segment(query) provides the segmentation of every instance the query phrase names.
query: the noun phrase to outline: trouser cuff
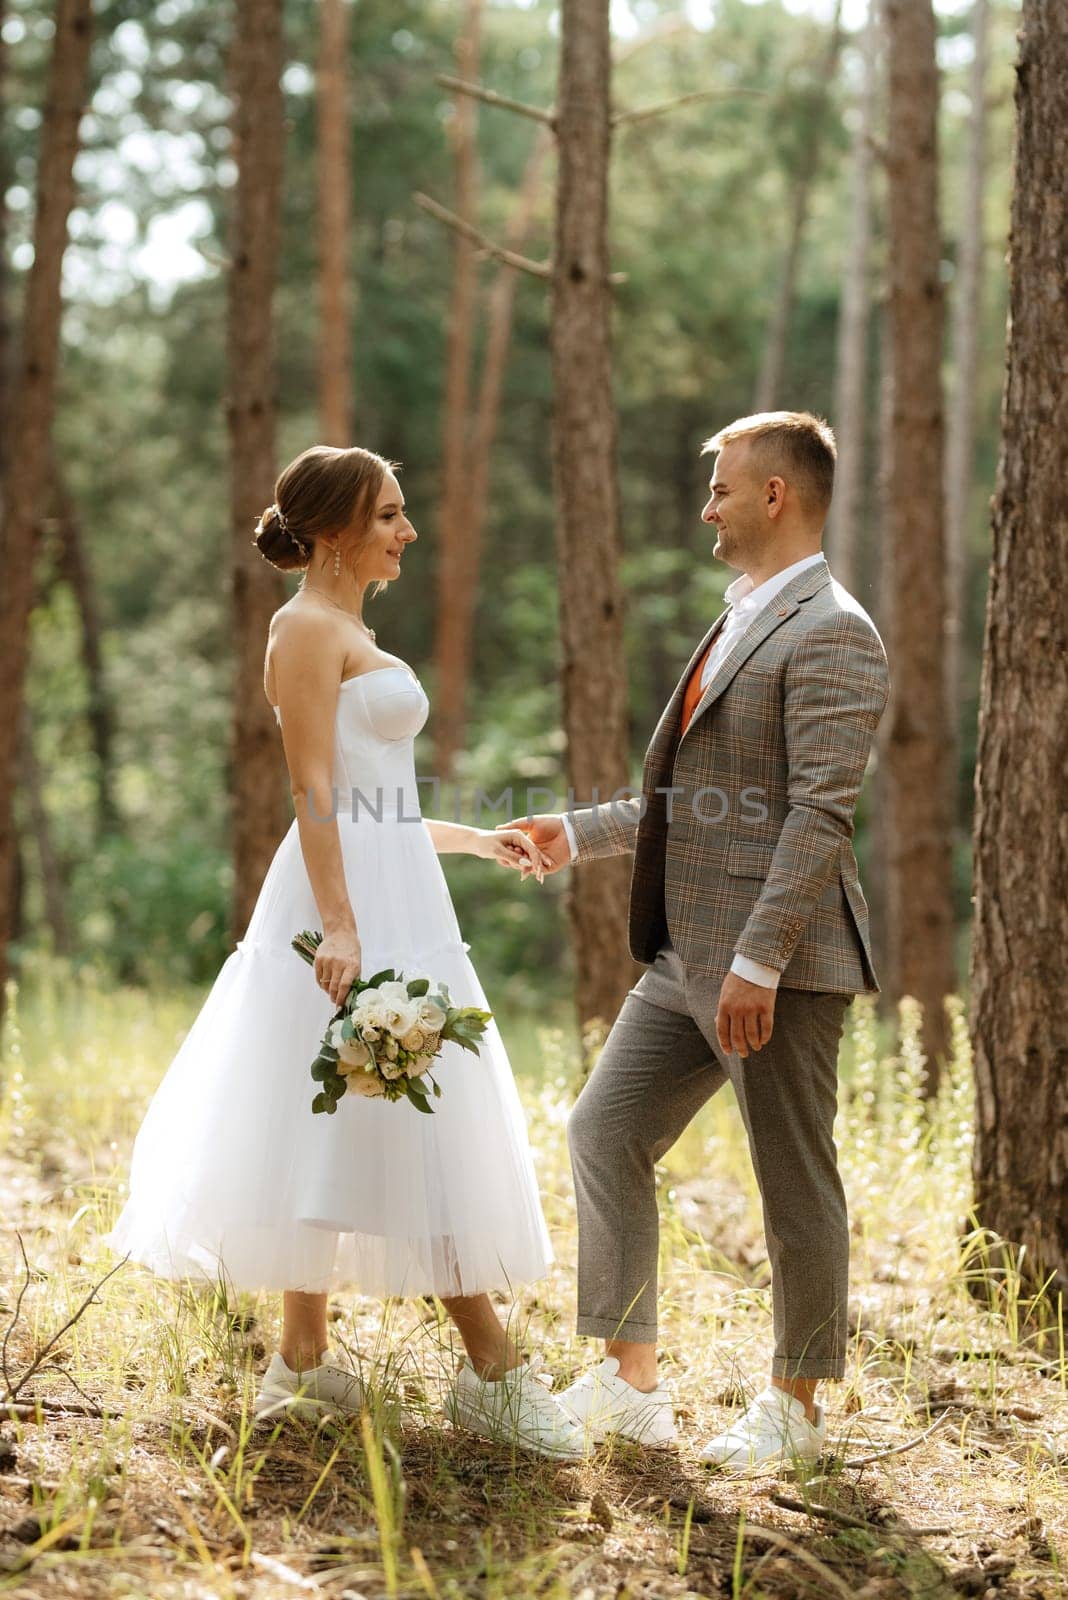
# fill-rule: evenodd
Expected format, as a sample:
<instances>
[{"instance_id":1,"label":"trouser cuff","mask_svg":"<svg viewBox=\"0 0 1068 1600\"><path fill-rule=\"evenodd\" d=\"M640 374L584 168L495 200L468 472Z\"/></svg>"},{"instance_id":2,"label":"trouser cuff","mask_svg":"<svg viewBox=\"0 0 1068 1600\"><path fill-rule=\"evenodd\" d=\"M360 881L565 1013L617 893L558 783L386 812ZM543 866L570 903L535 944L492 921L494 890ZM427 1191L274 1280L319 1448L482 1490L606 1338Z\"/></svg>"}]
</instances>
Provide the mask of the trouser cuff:
<instances>
[{"instance_id":1,"label":"trouser cuff","mask_svg":"<svg viewBox=\"0 0 1068 1600\"><path fill-rule=\"evenodd\" d=\"M835 1380L843 1378L845 1374L845 1359L804 1357L792 1358L776 1356L772 1361L771 1368L772 1376L783 1379L820 1379Z\"/></svg>"},{"instance_id":2,"label":"trouser cuff","mask_svg":"<svg viewBox=\"0 0 1068 1600\"><path fill-rule=\"evenodd\" d=\"M579 1335L609 1340L616 1339L637 1343L655 1343L657 1338L657 1323L641 1322L626 1318L610 1318L579 1315L576 1321L576 1330Z\"/></svg>"}]
</instances>

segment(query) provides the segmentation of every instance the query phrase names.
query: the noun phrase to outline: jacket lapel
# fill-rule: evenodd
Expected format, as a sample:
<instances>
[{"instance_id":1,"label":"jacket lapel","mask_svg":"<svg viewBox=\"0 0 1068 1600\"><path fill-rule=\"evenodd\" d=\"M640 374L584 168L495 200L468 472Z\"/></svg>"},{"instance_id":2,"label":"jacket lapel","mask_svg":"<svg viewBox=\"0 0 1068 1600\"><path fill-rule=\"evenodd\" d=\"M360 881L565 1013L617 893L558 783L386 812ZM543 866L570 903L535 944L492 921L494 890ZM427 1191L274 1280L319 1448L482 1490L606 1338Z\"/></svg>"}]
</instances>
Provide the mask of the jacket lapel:
<instances>
[{"instance_id":1,"label":"jacket lapel","mask_svg":"<svg viewBox=\"0 0 1068 1600\"><path fill-rule=\"evenodd\" d=\"M801 603L820 591L830 582L829 569L825 561L807 569L790 582L771 600L766 608L734 644L716 668L697 705L683 738L688 736L702 715L722 694L748 658L787 618L798 610Z\"/></svg>"},{"instance_id":2,"label":"jacket lapel","mask_svg":"<svg viewBox=\"0 0 1068 1600\"><path fill-rule=\"evenodd\" d=\"M676 741L686 689L694 670L713 640L724 626L729 615L729 607L717 619L696 648L656 726L648 747L644 765L647 774L660 768L673 750Z\"/></svg>"}]
</instances>

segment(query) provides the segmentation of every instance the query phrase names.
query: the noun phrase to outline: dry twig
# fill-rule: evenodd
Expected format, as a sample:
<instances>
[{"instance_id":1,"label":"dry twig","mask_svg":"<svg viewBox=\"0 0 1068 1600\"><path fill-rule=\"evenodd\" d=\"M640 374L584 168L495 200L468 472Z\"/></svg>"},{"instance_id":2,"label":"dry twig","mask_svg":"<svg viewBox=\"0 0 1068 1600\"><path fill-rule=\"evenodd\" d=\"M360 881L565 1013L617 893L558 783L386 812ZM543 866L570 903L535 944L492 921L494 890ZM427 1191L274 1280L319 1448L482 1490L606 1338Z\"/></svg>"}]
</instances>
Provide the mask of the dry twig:
<instances>
[{"instance_id":1,"label":"dry twig","mask_svg":"<svg viewBox=\"0 0 1068 1600\"><path fill-rule=\"evenodd\" d=\"M886 1534L897 1534L913 1537L925 1537L948 1536L953 1530L947 1527L918 1528L903 1524L881 1524L840 1511L836 1508L813 1502L801 1501L774 1491L769 1497L774 1504L784 1509L827 1520L842 1527Z\"/></svg>"},{"instance_id":2,"label":"dry twig","mask_svg":"<svg viewBox=\"0 0 1068 1600\"><path fill-rule=\"evenodd\" d=\"M0 1347L0 1366L6 1391L0 1398L0 1406L14 1401L27 1382L41 1367L63 1336L76 1324L107 1281L125 1265L128 1255L124 1257L93 1286L72 1315L49 1339L17 1382L12 1383L7 1358L9 1339L19 1319L22 1303L32 1277L32 1273L21 1233L16 1229L25 1274L12 1316Z\"/></svg>"}]
</instances>

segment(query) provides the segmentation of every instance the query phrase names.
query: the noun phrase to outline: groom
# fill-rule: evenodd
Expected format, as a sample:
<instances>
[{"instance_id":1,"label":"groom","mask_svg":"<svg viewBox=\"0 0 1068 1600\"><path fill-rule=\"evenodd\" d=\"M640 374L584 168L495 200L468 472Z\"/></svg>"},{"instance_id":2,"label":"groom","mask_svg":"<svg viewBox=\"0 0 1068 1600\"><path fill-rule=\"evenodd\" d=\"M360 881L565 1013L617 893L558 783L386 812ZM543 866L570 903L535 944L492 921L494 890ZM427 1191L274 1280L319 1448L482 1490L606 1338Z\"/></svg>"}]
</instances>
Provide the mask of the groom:
<instances>
[{"instance_id":1,"label":"groom","mask_svg":"<svg viewBox=\"0 0 1068 1600\"><path fill-rule=\"evenodd\" d=\"M869 945L868 916L851 842L856 801L890 684L880 635L863 609L832 577L820 547L835 474L835 441L829 426L807 413L776 412L740 419L705 443L716 463L702 520L716 528L715 556L742 574L726 589L727 608L697 648L654 732L644 763L642 798L518 822L559 866L633 851L629 948L648 968L627 998L568 1122L579 1226L578 1332L606 1339L606 1360L561 1396L595 1442L613 1433L653 1445L675 1438L670 1396L656 1369L658 1222L653 1168L708 1099L730 1079L736 1093L760 1190L772 1277L774 1353L769 1384L730 1429L703 1446L702 1459L736 1469L819 1455L826 1431L816 1385L843 1376L849 1236L834 1139L837 1055L846 1009L856 991L878 991Z\"/></svg>"}]
</instances>

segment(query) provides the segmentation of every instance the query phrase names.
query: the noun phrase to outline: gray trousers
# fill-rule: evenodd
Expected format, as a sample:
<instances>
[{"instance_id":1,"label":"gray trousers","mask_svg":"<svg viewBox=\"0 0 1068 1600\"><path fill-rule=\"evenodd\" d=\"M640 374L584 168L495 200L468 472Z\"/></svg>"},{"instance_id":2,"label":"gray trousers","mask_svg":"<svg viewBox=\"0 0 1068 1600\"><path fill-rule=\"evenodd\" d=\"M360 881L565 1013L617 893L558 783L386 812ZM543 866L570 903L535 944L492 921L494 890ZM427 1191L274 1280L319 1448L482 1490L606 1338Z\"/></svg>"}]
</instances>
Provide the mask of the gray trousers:
<instances>
[{"instance_id":1,"label":"gray trousers","mask_svg":"<svg viewBox=\"0 0 1068 1600\"><path fill-rule=\"evenodd\" d=\"M782 989L777 992L772 1039L757 1053L724 1055L716 1039L715 1018L722 979L690 973L669 944L626 997L600 1058L569 1116L568 1133L577 1199L579 1244L577 1331L582 1335L654 1343L657 1331L658 1220L654 1168L704 1103L730 1079L736 1092L762 1200L766 1241L772 1272L775 1377L838 1378L844 1374L849 1237L846 1206L832 1133L836 1109L838 1048L850 995Z\"/></svg>"}]
</instances>

